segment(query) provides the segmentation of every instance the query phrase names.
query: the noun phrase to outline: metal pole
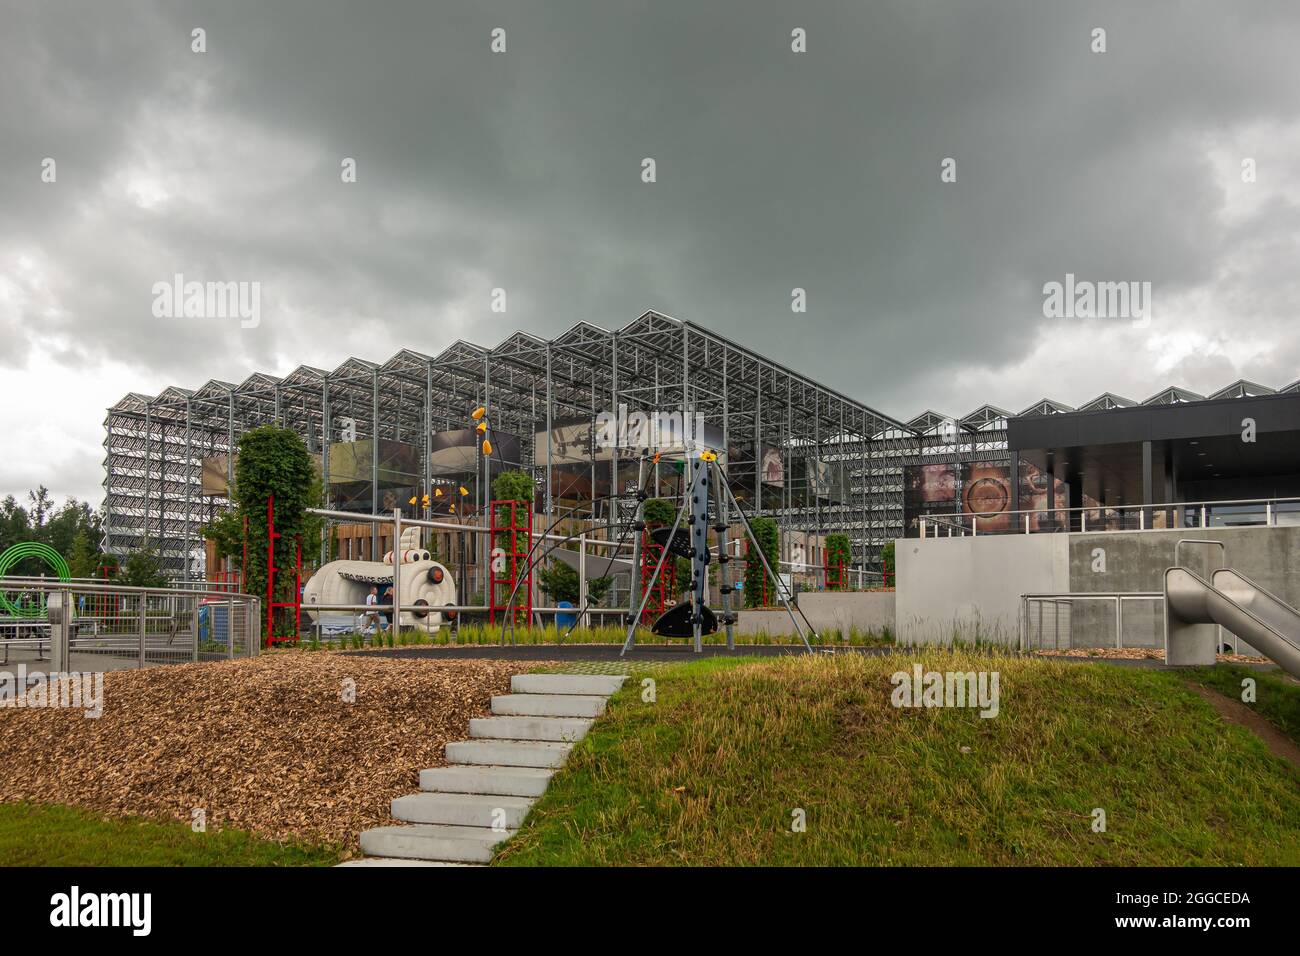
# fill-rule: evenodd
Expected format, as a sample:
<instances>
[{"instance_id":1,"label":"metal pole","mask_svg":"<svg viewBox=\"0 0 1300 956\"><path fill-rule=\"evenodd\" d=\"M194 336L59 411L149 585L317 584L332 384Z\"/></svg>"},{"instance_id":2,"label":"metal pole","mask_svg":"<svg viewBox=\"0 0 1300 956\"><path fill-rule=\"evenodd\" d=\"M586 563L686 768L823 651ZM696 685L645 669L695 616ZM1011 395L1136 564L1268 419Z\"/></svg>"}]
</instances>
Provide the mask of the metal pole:
<instances>
[{"instance_id":1,"label":"metal pole","mask_svg":"<svg viewBox=\"0 0 1300 956\"><path fill-rule=\"evenodd\" d=\"M186 484L185 497L185 540L183 562L183 580L191 580L192 528L192 467L193 459L191 401L187 397L185 405L185 463L184 472Z\"/></svg>"},{"instance_id":2,"label":"metal pole","mask_svg":"<svg viewBox=\"0 0 1300 956\"><path fill-rule=\"evenodd\" d=\"M762 365L756 365L756 378L754 442L755 496L754 512L756 517L761 516L762 510L762 460L763 456L761 438L762 395L761 389Z\"/></svg>"},{"instance_id":3,"label":"metal pole","mask_svg":"<svg viewBox=\"0 0 1300 956\"><path fill-rule=\"evenodd\" d=\"M484 606L492 605L490 560L493 545L490 535L478 538L479 565L483 578L483 590ZM491 457L483 453L480 441L478 451L482 464L481 488L480 493L481 513L484 524L490 524L490 503L491 499L490 478ZM490 396L491 381L489 360L486 354L483 361L483 406L489 409L489 415L495 415ZM513 641L513 617L512 620L512 643Z\"/></svg>"},{"instance_id":4,"label":"metal pole","mask_svg":"<svg viewBox=\"0 0 1300 956\"><path fill-rule=\"evenodd\" d=\"M371 479L372 501L371 513L378 513L381 507L379 497L379 421L380 409L379 398L378 369L372 373L372 424L371 431L372 451L371 460L372 470ZM379 560L379 538L377 525L371 524L371 560Z\"/></svg>"},{"instance_id":5,"label":"metal pole","mask_svg":"<svg viewBox=\"0 0 1300 956\"><path fill-rule=\"evenodd\" d=\"M587 576L586 567L587 545L587 536L585 531L579 535L579 557L578 561L579 591L578 599L580 608L587 608ZM579 626L587 627L590 616L584 612L583 620L576 622Z\"/></svg>"},{"instance_id":6,"label":"metal pole","mask_svg":"<svg viewBox=\"0 0 1300 956\"><path fill-rule=\"evenodd\" d=\"M552 441L553 419L553 388L552 365L552 345L548 342L546 346L546 449L545 472L546 489L545 494L546 524L549 528L552 519L553 507Z\"/></svg>"},{"instance_id":7,"label":"metal pole","mask_svg":"<svg viewBox=\"0 0 1300 956\"><path fill-rule=\"evenodd\" d=\"M812 649L802 627L796 618L780 578L774 573L759 543L748 519L733 496L732 501L739 514L752 547L757 552L764 567L765 572L775 583L777 594L790 617L806 649L811 652ZM726 494L731 495L730 489L726 488ZM719 483L725 488L725 483ZM817 636L814 630L813 637Z\"/></svg>"},{"instance_id":8,"label":"metal pole","mask_svg":"<svg viewBox=\"0 0 1300 956\"><path fill-rule=\"evenodd\" d=\"M641 584L642 539L644 532L644 492L647 464L643 454L638 455L638 477L636 506L633 521L633 532L632 553L628 603L629 609L638 602Z\"/></svg>"},{"instance_id":9,"label":"metal pole","mask_svg":"<svg viewBox=\"0 0 1300 956\"><path fill-rule=\"evenodd\" d=\"M609 506L608 535L613 538L619 515L618 459L620 446L617 437L611 449L611 484ZM617 332L612 332L611 338L611 412L617 417L619 409L618 388L618 349Z\"/></svg>"},{"instance_id":10,"label":"metal pole","mask_svg":"<svg viewBox=\"0 0 1300 956\"><path fill-rule=\"evenodd\" d=\"M734 625L732 619L732 592L728 570L730 561L729 538L729 516L722 484L726 481L719 467L714 493L718 532L718 544L719 564L718 579L722 600L722 606L726 621L725 628L727 649L734 650Z\"/></svg>"},{"instance_id":11,"label":"metal pole","mask_svg":"<svg viewBox=\"0 0 1300 956\"><path fill-rule=\"evenodd\" d=\"M139 598L138 622L140 631L138 649L138 667L144 669L146 662L146 642L147 620L147 593L141 591Z\"/></svg>"},{"instance_id":12,"label":"metal pole","mask_svg":"<svg viewBox=\"0 0 1300 956\"><path fill-rule=\"evenodd\" d=\"M395 636L400 631L401 609L400 591L402 512L399 506L393 509L393 583L390 596L392 605L391 626L391 632Z\"/></svg>"}]
</instances>

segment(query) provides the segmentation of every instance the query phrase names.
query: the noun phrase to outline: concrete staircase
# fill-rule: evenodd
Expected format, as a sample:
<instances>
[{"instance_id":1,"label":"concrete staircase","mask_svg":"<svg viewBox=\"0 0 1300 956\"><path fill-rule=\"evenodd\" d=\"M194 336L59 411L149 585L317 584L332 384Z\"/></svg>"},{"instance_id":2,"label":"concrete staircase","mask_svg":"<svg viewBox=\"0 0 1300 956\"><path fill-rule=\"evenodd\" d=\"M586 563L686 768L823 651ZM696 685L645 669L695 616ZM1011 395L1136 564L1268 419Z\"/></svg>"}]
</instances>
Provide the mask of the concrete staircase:
<instances>
[{"instance_id":1,"label":"concrete staircase","mask_svg":"<svg viewBox=\"0 0 1300 956\"><path fill-rule=\"evenodd\" d=\"M576 742L582 739L605 708L606 700L624 683L624 676L561 674L533 674L512 676L510 694L492 697L491 717L471 719L470 739L446 744L446 766L420 771L420 792L392 800L391 814L401 824L374 828L361 833L360 844L366 858L340 864L344 866L436 866L489 863L495 847L514 834Z\"/></svg>"}]
</instances>

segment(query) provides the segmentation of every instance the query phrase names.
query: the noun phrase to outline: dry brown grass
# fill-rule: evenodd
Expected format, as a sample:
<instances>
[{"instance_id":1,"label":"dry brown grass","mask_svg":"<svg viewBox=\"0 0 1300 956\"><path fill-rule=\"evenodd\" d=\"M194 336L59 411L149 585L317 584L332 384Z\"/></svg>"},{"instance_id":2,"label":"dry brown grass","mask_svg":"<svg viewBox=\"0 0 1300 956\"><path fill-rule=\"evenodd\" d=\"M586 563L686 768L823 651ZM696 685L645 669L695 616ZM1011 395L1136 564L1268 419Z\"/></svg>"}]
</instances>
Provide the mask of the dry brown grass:
<instances>
[{"instance_id":1,"label":"dry brown grass","mask_svg":"<svg viewBox=\"0 0 1300 956\"><path fill-rule=\"evenodd\" d=\"M235 827L275 838L355 846L360 830L390 821L389 801L416 789L419 769L443 765L445 742L465 738L470 717L487 715L492 694L506 693L511 675L537 666L536 662L452 661L405 661L322 653L292 652L239 661L180 665L105 674L103 716L88 720L80 710L0 708L0 802L29 801L72 805L110 814L167 817L189 822L194 808L204 808L208 827ZM344 702L343 691L347 680L355 681L355 703Z\"/></svg>"}]
</instances>

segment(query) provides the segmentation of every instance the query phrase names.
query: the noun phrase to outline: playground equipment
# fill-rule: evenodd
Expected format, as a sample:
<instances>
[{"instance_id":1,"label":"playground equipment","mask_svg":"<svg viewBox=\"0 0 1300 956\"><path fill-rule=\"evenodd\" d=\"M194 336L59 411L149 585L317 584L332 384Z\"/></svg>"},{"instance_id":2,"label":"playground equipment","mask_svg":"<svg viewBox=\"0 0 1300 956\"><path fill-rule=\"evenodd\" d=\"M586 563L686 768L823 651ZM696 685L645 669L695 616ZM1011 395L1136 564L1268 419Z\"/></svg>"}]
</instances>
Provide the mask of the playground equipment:
<instances>
[{"instance_id":1,"label":"playground equipment","mask_svg":"<svg viewBox=\"0 0 1300 956\"><path fill-rule=\"evenodd\" d=\"M318 605L330 606L345 605L363 606L371 586L379 587L381 598L379 612L391 618L391 614L384 606L392 599L383 595L392 589L401 595L400 627L436 632L442 624L455 619L456 589L452 575L445 566L432 559L430 553L420 547L420 528L412 526L402 530L397 550L388 552L381 562L342 560L327 563L309 579L303 589L302 606L310 618L325 632L351 631L358 628L357 615L351 610L314 609Z\"/></svg>"},{"instance_id":2,"label":"playground equipment","mask_svg":"<svg viewBox=\"0 0 1300 956\"><path fill-rule=\"evenodd\" d=\"M15 543L0 554L0 578L5 577L13 567L21 561L28 558L38 558L51 568L58 580L66 582L71 580L71 571L63 557L54 549L43 543L31 541ZM0 590L0 609L13 618L25 618L44 619L47 613L43 603L34 603L21 597L16 602L11 600L6 592Z\"/></svg>"},{"instance_id":3,"label":"playground equipment","mask_svg":"<svg viewBox=\"0 0 1300 956\"><path fill-rule=\"evenodd\" d=\"M750 543L750 553L759 557L766 576L775 582L779 603L785 608L806 650L811 651L808 634L817 639L816 632L800 611L797 615L784 584L770 565L748 519L725 480L716 452L705 450L688 460L689 480L682 505L671 529L655 529L650 536L660 548L659 559L636 609L629 607L626 638L620 655L624 655L634 644L636 630L670 553L691 560L690 599L668 609L655 622L651 629L656 636L690 638L696 653L702 650L702 636L716 632L720 623L726 627L728 648L734 647L733 627L738 616L730 610L733 592L728 583L727 567L731 559L727 543L730 508L734 508L741 520ZM716 558L719 564L719 582L723 605L721 617L707 605L709 566L715 557L708 544L711 502L714 510L713 530L717 536ZM638 507L633 529L644 528L644 490L638 492ZM635 539L633 566L639 565L640 537Z\"/></svg>"},{"instance_id":4,"label":"playground equipment","mask_svg":"<svg viewBox=\"0 0 1300 956\"><path fill-rule=\"evenodd\" d=\"M1167 664L1181 666L1214 665L1218 648L1217 628L1222 627L1250 645L1294 676L1300 677L1300 611L1237 571L1224 567L1212 570L1209 581L1178 562L1179 551L1184 544L1214 545L1224 550L1222 541L1183 539L1175 547L1175 566L1166 570L1164 578L1164 623Z\"/></svg>"}]
</instances>

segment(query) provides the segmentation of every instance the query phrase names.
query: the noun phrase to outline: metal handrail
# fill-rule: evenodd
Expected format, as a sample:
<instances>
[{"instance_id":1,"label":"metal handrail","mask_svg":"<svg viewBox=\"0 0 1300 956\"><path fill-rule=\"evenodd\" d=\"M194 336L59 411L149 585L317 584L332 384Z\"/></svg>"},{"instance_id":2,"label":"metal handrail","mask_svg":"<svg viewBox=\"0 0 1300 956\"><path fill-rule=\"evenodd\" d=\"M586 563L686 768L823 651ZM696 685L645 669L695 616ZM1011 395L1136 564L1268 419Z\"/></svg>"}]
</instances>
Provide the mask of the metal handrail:
<instances>
[{"instance_id":1,"label":"metal handrail","mask_svg":"<svg viewBox=\"0 0 1300 956\"><path fill-rule=\"evenodd\" d=\"M399 519L402 527L411 526L451 532L465 532L477 534L493 534L492 529L485 523L477 523L482 519L476 519L462 523L403 517ZM397 524L393 514L372 514L348 512L328 509L312 508L306 510L311 514L338 521L360 523L383 524ZM613 547L617 549L630 548L630 544L606 539L587 537L587 544L592 546ZM531 538L567 542L573 537L534 531Z\"/></svg>"},{"instance_id":2,"label":"metal handrail","mask_svg":"<svg viewBox=\"0 0 1300 956\"><path fill-rule=\"evenodd\" d=\"M1025 593L1020 596L1020 619L1018 623L1018 649L1023 652L1027 650L1029 627L1029 607L1031 602L1042 603L1064 603L1068 605L1077 600L1100 600L1113 601L1115 605L1115 621L1116 625L1115 648L1120 649L1123 645L1123 606L1125 601L1142 600L1163 600L1163 592L1135 591L1118 591L1116 592L1081 592ZM1042 617L1040 609L1039 624L1039 633L1042 634ZM1054 619L1054 628L1060 623Z\"/></svg>"},{"instance_id":3,"label":"metal handrail","mask_svg":"<svg viewBox=\"0 0 1300 956\"><path fill-rule=\"evenodd\" d=\"M135 594L181 596L188 597L210 595L225 599L231 598L254 599L253 595L237 591L193 588L143 587L116 585L110 582L86 583L47 578L1 577L0 590L6 591L36 589L44 591L59 590L69 590L79 592L105 592Z\"/></svg>"},{"instance_id":4,"label":"metal handrail","mask_svg":"<svg viewBox=\"0 0 1300 956\"><path fill-rule=\"evenodd\" d=\"M1209 509L1236 506L1263 506L1266 526L1272 526L1280 504L1294 504L1300 513L1300 497L1276 497L1271 498L1231 499L1175 502L1102 504L1075 507L1055 506L1038 509L1020 509L984 515L973 513L931 514L920 517L921 537L925 537L929 526L934 527L936 538L939 527L945 526L978 536L980 518L1004 520L1010 517L1014 527L1004 533L1058 533L1069 529L1071 522L1066 521L1064 527L1029 531L1027 518L1034 516L1078 513L1082 516L1081 529L1087 532L1086 517L1089 513L1137 514L1144 517L1148 512L1166 511L1176 509L1200 513L1204 528ZM1186 528L1148 529L1143 527L1138 529L1119 529L1124 531L1143 530L1191 530ZM1023 523L1024 531L1019 530Z\"/></svg>"}]
</instances>

